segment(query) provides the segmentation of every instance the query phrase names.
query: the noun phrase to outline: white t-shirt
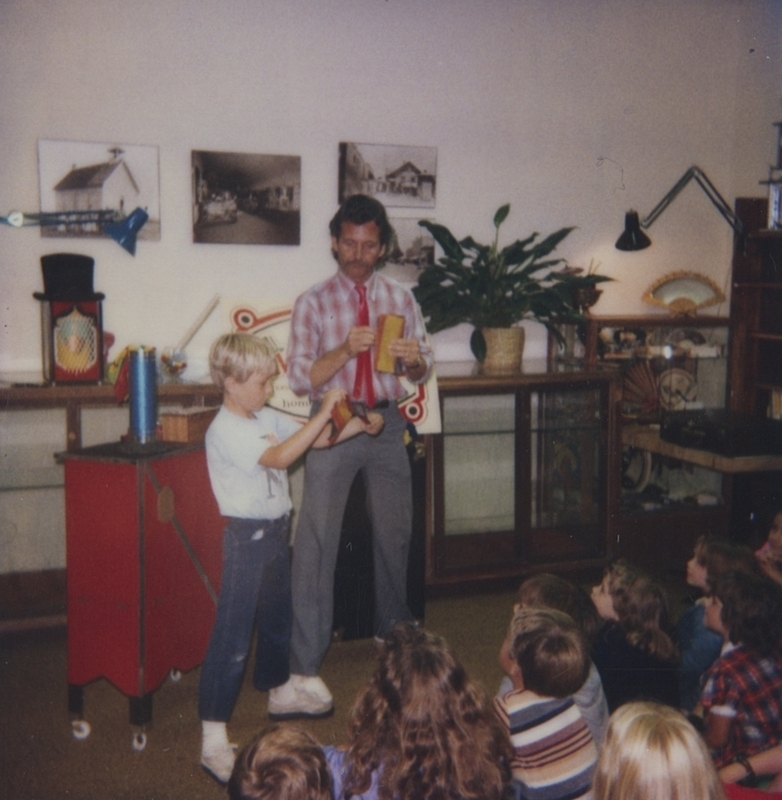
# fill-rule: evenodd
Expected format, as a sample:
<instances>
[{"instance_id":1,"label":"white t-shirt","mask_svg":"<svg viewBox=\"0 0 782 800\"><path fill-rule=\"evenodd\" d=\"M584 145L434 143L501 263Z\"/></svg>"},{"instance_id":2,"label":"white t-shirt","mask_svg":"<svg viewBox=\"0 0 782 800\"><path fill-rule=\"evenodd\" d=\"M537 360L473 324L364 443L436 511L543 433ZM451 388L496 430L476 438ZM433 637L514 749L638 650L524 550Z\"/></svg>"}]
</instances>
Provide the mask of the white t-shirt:
<instances>
[{"instance_id":1,"label":"white t-shirt","mask_svg":"<svg viewBox=\"0 0 782 800\"><path fill-rule=\"evenodd\" d=\"M207 462L212 489L217 500L221 515L240 518L263 519L276 519L288 513L292 507L286 470L267 468L259 464L259 459L268 448L285 440L301 429L301 424L291 417L268 407L263 407L252 419L239 416L222 406L207 430L205 439Z\"/></svg>"}]
</instances>

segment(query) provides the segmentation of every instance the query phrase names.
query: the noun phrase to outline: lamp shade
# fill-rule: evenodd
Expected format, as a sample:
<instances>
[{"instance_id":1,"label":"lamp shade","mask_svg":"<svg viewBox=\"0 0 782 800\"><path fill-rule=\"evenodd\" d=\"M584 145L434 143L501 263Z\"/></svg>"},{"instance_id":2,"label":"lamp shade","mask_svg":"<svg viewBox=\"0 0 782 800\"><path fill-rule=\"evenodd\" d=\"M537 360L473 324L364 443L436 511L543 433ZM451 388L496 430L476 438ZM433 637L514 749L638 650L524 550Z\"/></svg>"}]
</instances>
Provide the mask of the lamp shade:
<instances>
[{"instance_id":1,"label":"lamp shade","mask_svg":"<svg viewBox=\"0 0 782 800\"><path fill-rule=\"evenodd\" d=\"M628 211L625 216L625 229L616 242L615 247L620 250L625 251L638 251L646 248L651 245L651 241L641 229L638 213L635 211Z\"/></svg>"}]
</instances>

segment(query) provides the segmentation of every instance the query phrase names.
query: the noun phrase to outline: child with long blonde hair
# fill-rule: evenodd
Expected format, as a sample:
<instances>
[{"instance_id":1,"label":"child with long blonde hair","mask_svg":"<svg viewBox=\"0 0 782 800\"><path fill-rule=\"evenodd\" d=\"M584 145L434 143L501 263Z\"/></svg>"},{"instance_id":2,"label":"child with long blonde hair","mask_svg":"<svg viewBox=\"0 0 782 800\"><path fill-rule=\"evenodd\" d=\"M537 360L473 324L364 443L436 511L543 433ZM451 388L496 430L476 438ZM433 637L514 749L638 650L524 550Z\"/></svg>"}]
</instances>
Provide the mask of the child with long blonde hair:
<instances>
[{"instance_id":1,"label":"child with long blonde hair","mask_svg":"<svg viewBox=\"0 0 782 800\"><path fill-rule=\"evenodd\" d=\"M607 733L598 761L593 782L593 800L670 800L675 797L690 800L725 800L725 794L706 746L694 727L681 713L666 705L648 702L632 702L622 706L611 715Z\"/></svg>"}]
</instances>

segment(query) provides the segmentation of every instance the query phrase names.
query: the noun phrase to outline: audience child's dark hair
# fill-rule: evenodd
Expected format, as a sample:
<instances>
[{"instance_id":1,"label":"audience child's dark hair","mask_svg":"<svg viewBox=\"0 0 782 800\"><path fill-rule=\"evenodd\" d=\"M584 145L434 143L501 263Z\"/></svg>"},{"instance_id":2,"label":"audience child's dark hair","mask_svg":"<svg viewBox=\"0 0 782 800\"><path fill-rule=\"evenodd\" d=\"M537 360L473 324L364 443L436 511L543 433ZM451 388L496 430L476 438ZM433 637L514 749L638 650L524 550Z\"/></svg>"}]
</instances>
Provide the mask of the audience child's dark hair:
<instances>
[{"instance_id":1,"label":"audience child's dark hair","mask_svg":"<svg viewBox=\"0 0 782 800\"><path fill-rule=\"evenodd\" d=\"M728 632L729 640L734 644L741 644L755 651L762 656L766 656L780 649L780 641L782 637L782 587L764 576L738 571L731 571L719 577L714 586L714 594L722 602L721 620Z\"/></svg>"},{"instance_id":2,"label":"audience child's dark hair","mask_svg":"<svg viewBox=\"0 0 782 800\"><path fill-rule=\"evenodd\" d=\"M576 693L586 681L590 665L586 637L569 615L554 608L525 608L517 610L511 625L511 654L518 664L524 687L541 696L563 698Z\"/></svg>"},{"instance_id":3,"label":"audience child's dark hair","mask_svg":"<svg viewBox=\"0 0 782 800\"><path fill-rule=\"evenodd\" d=\"M757 563L754 554L750 548L726 540L701 536L695 543L695 558L700 565L706 568L707 577L710 585L721 575L729 571L735 570L754 573L758 573Z\"/></svg>"},{"instance_id":4,"label":"audience child's dark hair","mask_svg":"<svg viewBox=\"0 0 782 800\"><path fill-rule=\"evenodd\" d=\"M623 579L611 590L614 608L620 625L625 633L628 642L633 646L664 661L674 662L678 660L678 651L669 632L671 628L668 607L667 595L660 585L647 575L623 566Z\"/></svg>"},{"instance_id":5,"label":"audience child's dark hair","mask_svg":"<svg viewBox=\"0 0 782 800\"><path fill-rule=\"evenodd\" d=\"M588 593L579 585L552 573L540 573L524 580L518 590L519 601L526 607L543 607L556 609L569 615L587 638L588 642L592 642L598 631L602 621Z\"/></svg>"}]
</instances>

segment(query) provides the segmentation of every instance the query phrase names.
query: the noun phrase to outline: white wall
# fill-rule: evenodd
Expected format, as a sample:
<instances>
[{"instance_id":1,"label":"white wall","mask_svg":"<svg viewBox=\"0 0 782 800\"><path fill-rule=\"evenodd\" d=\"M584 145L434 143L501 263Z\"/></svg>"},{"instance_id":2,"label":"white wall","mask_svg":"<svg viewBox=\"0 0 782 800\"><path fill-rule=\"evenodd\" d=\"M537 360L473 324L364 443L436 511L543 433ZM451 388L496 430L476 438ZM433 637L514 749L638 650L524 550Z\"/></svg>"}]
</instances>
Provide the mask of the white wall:
<instances>
[{"instance_id":1,"label":"white wall","mask_svg":"<svg viewBox=\"0 0 782 800\"><path fill-rule=\"evenodd\" d=\"M189 346L190 378L202 372L210 341L228 327L229 310L240 300L262 309L289 305L300 291L332 272L326 223L336 208L337 148L339 140L438 147L437 203L433 216L461 236L489 239L493 212L505 201L513 206L503 230L506 239L578 225L559 252L577 266L599 261L601 271L616 278L594 310L599 313L645 313L640 294L658 276L677 269L699 270L726 287L732 232L695 185L649 231L655 245L644 253L624 254L612 248L629 207L646 214L692 163L704 169L730 203L737 195L757 195L775 150L774 122L780 119L782 5L776 0L336 0L318 3L308 0L0 0L0 212L39 208L37 145L38 138L157 145L160 149L162 241L139 243L135 259L110 241L41 239L38 230L0 228L0 372L40 372L39 304L31 295L42 288L39 256L67 248L96 258L95 289L104 292L104 327L116 335L115 353L127 344L173 345L217 291L224 300ZM302 233L299 247L192 244L190 154L195 149L302 156ZM437 335L439 358L468 357L467 330ZM528 332L528 352L543 353L543 328L533 324Z\"/></svg>"},{"instance_id":2,"label":"white wall","mask_svg":"<svg viewBox=\"0 0 782 800\"><path fill-rule=\"evenodd\" d=\"M651 229L654 247L638 255L613 250L627 208L647 212L691 164L701 165L730 203L736 195L757 194L774 150L774 123L779 117L781 4L772 0L336 0L329 2L258 0L67 0L0 0L0 98L3 156L0 162L0 210L39 208L36 150L38 138L153 144L160 147L162 240L140 243L134 259L110 241L41 239L37 230L0 230L3 299L0 332L0 371L40 369L39 304L30 295L42 288L39 255L67 247L96 258L95 288L106 293L104 324L117 338L116 349L131 343L175 344L217 290L224 301L190 346L190 359L204 359L211 339L226 328L231 304L241 299L268 308L290 303L301 290L331 272L326 224L336 205L337 144L340 140L437 146L438 152L437 218L461 235L489 238L493 211L506 200L512 204L505 237L578 225L560 251L576 265L594 261L620 282L607 289L596 312L643 311L639 294L657 276L673 269L697 269L725 283L732 232L694 184ZM302 244L298 247L193 244L190 223L190 151L196 149L302 155Z\"/></svg>"}]
</instances>

